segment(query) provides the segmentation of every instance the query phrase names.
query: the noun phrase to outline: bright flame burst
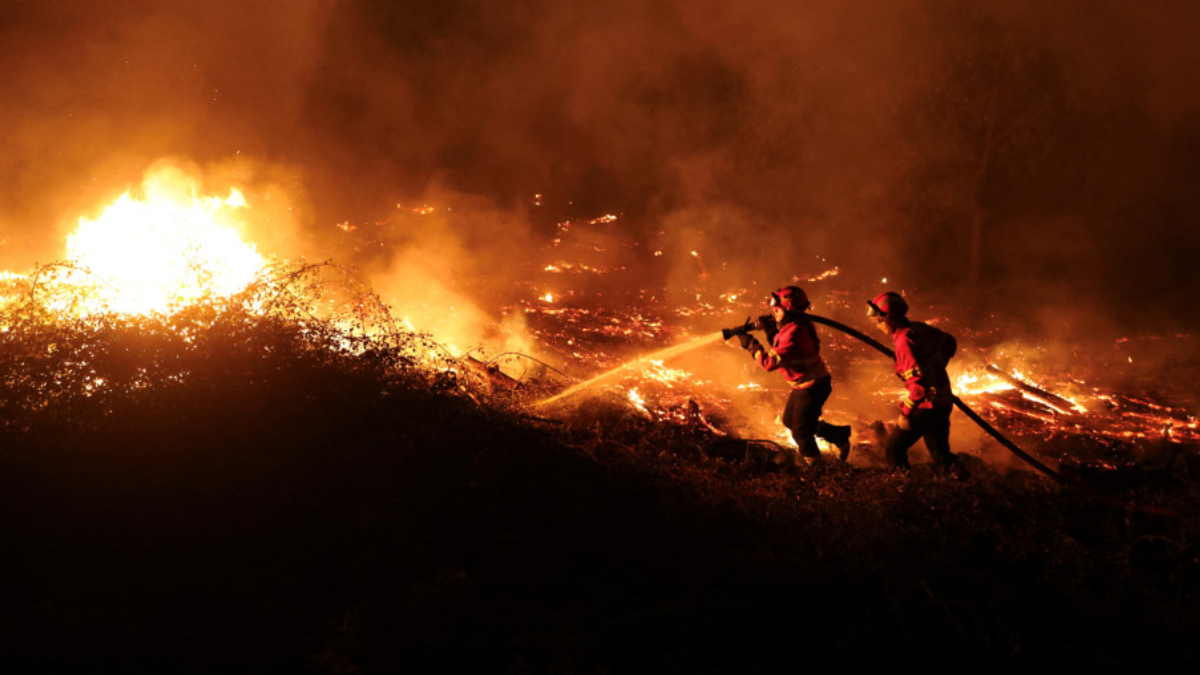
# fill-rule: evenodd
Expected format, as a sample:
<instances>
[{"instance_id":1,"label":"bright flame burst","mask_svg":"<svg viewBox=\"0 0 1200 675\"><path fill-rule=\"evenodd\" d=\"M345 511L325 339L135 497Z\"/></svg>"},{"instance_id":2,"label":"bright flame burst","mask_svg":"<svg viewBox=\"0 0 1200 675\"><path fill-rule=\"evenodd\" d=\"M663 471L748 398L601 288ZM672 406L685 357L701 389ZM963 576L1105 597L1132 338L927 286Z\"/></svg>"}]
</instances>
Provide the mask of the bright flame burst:
<instances>
[{"instance_id":1,"label":"bright flame burst","mask_svg":"<svg viewBox=\"0 0 1200 675\"><path fill-rule=\"evenodd\" d=\"M227 198L195 196L192 186L161 179L147 182L145 199L136 199L126 192L94 220L81 217L78 229L67 238L67 260L90 273L101 282L84 312L106 309L127 315L169 311L206 296L228 296L245 288L266 263L253 245L242 240L235 211L247 207L244 198L235 188Z\"/></svg>"},{"instance_id":2,"label":"bright flame burst","mask_svg":"<svg viewBox=\"0 0 1200 675\"><path fill-rule=\"evenodd\" d=\"M960 395L975 395L1016 389L1014 385L986 372L971 371L961 374L953 384L952 388L954 392ZM1021 378L1020 371L1013 370L1014 377Z\"/></svg>"},{"instance_id":3,"label":"bright flame burst","mask_svg":"<svg viewBox=\"0 0 1200 675\"><path fill-rule=\"evenodd\" d=\"M1012 391L1019 388L1014 382L1029 383L1032 378L1014 367L1007 376L1010 380L985 370L963 373L954 382L953 391L960 395L968 396ZM1030 391L1019 391L1021 397L1036 402L1062 414L1087 413L1087 409L1077 397L1057 394L1050 396L1040 396ZM1053 399L1059 399L1058 405Z\"/></svg>"},{"instance_id":4,"label":"bright flame burst","mask_svg":"<svg viewBox=\"0 0 1200 675\"><path fill-rule=\"evenodd\" d=\"M652 416L646 405L646 401L636 387L627 391L627 397L629 401L635 409L648 416Z\"/></svg>"}]
</instances>

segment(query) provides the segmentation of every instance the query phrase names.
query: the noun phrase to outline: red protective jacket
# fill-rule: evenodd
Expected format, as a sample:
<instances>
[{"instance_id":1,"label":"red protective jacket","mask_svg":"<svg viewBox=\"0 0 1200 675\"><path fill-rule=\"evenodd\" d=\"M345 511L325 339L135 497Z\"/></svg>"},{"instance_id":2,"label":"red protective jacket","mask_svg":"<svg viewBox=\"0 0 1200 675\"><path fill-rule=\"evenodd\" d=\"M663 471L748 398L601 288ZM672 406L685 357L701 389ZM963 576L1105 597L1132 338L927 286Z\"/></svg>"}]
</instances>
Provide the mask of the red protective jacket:
<instances>
[{"instance_id":1,"label":"red protective jacket","mask_svg":"<svg viewBox=\"0 0 1200 675\"><path fill-rule=\"evenodd\" d=\"M757 348L752 347L752 356L767 371L779 370L793 388L806 388L818 380L831 375L819 354L819 342L812 324L806 319L787 321L780 325L770 348L764 348L756 342Z\"/></svg>"},{"instance_id":2,"label":"red protective jacket","mask_svg":"<svg viewBox=\"0 0 1200 675\"><path fill-rule=\"evenodd\" d=\"M940 330L921 322L911 322L890 332L894 343L896 373L904 380L908 395L902 402L902 412L906 415L914 408L928 409L938 405L953 405L953 396L946 367L949 358L953 355L954 347L948 345L954 341L949 335Z\"/></svg>"}]
</instances>

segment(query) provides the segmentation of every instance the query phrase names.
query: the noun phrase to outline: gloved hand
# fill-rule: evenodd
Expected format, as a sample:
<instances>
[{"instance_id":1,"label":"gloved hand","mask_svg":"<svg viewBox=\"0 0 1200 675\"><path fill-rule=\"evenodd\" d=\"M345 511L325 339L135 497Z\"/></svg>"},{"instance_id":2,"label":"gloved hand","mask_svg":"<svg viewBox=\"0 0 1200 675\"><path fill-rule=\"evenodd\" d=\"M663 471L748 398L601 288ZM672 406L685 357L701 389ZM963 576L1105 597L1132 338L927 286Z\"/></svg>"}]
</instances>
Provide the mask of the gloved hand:
<instances>
[{"instance_id":1,"label":"gloved hand","mask_svg":"<svg viewBox=\"0 0 1200 675\"><path fill-rule=\"evenodd\" d=\"M908 412L903 412L899 417L897 421L897 427L902 430L907 431L911 430L912 428L911 420L909 416Z\"/></svg>"},{"instance_id":2,"label":"gloved hand","mask_svg":"<svg viewBox=\"0 0 1200 675\"><path fill-rule=\"evenodd\" d=\"M924 387L914 380L906 384L906 394L901 400L901 410L903 415L909 415L921 402L925 398L926 392Z\"/></svg>"},{"instance_id":3,"label":"gloved hand","mask_svg":"<svg viewBox=\"0 0 1200 675\"><path fill-rule=\"evenodd\" d=\"M746 334L737 335L741 348L751 352L760 351L762 347L758 340L754 336Z\"/></svg>"},{"instance_id":4,"label":"gloved hand","mask_svg":"<svg viewBox=\"0 0 1200 675\"><path fill-rule=\"evenodd\" d=\"M756 326L764 331L768 343L773 343L778 331L778 325L773 316L768 314L758 317L755 323Z\"/></svg>"}]
</instances>

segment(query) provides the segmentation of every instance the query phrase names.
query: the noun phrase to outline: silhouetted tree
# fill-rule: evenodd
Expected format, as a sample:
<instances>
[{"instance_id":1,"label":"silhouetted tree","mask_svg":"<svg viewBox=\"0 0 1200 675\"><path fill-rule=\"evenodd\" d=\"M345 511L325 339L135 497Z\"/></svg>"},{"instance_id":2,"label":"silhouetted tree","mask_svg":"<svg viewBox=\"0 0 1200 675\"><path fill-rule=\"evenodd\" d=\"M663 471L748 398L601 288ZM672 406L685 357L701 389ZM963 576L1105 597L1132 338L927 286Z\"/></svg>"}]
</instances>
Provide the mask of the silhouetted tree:
<instances>
[{"instance_id":1,"label":"silhouetted tree","mask_svg":"<svg viewBox=\"0 0 1200 675\"><path fill-rule=\"evenodd\" d=\"M988 231L1001 226L1021 201L1015 194L1048 177L1039 173L1056 140L1057 133L1072 115L1073 106L1062 63L1046 48L1013 27L1001 24L995 17L957 3L935 4L930 23L938 27L938 39L928 46L935 51L936 68L921 85L908 121L915 148L913 169L905 198L909 213L937 242L931 252L962 260L959 276L972 282L979 282L987 266L984 253ZM919 244L928 250L928 241Z\"/></svg>"}]
</instances>

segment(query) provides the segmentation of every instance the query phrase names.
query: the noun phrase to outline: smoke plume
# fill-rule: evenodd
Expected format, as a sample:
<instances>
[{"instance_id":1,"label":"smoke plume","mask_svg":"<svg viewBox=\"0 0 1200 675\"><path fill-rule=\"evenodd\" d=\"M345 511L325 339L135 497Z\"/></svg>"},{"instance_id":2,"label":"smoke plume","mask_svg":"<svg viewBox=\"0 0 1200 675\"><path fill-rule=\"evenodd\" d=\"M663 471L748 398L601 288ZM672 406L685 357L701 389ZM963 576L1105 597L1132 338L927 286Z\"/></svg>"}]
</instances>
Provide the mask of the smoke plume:
<instances>
[{"instance_id":1,"label":"smoke plume","mask_svg":"<svg viewBox=\"0 0 1200 675\"><path fill-rule=\"evenodd\" d=\"M0 32L0 71L4 86L0 262L12 269L60 256L62 234L82 215L136 184L147 168L165 158L196 165L208 179L258 183L286 213L265 226L279 253L336 256L377 273L387 295L424 278L494 321L507 301L495 279L516 277L522 254L546 245L561 221L618 214L614 232L676 256L674 265L637 282L675 287L699 283L698 256L716 280L768 287L838 265L837 288L873 292L883 283L939 303L960 320L982 320L995 311L1031 318L1030 330L1051 333L1067 309L1085 316L1089 332L1194 330L1192 257L1198 246L1200 139L1199 47L1193 37L1200 10L1194 3L903 0L899 2L716 2L709 0L602 3L353 0L89 2L9 2ZM444 210L431 219L399 215L422 205Z\"/></svg>"}]
</instances>

